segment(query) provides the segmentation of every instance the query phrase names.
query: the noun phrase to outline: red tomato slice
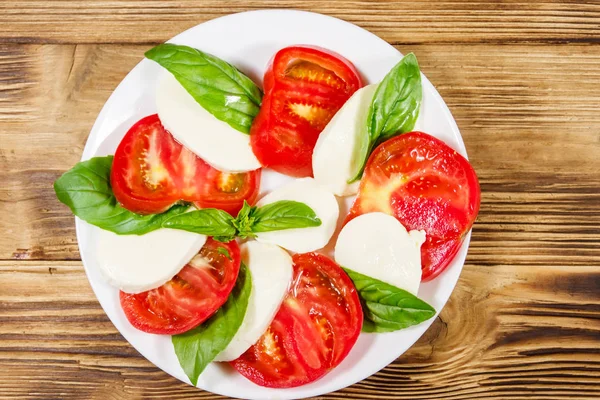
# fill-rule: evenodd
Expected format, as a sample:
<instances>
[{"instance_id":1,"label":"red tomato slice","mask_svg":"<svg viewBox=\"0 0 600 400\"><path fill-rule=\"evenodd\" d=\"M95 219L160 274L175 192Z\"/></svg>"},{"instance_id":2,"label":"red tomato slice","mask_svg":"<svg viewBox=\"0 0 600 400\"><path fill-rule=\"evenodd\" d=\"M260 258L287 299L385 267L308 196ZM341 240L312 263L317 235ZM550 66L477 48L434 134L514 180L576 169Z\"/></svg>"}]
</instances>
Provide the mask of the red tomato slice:
<instances>
[{"instance_id":1,"label":"red tomato slice","mask_svg":"<svg viewBox=\"0 0 600 400\"><path fill-rule=\"evenodd\" d=\"M265 94L261 108L251 127L251 142L254 153L262 165L291 176L312 176L312 152L320 133L334 115L351 95L363 85L354 66L340 55L327 50L308 46L291 46L283 49L276 53L265 74L264 81Z\"/></svg>"},{"instance_id":2,"label":"red tomato slice","mask_svg":"<svg viewBox=\"0 0 600 400\"><path fill-rule=\"evenodd\" d=\"M301 90L305 88L311 88L316 94L331 95L349 98L353 92L363 85L356 69L351 62L336 52L315 46L301 45L287 47L278 51L273 58L265 74L264 83L264 91L268 93L274 86L279 85L289 90Z\"/></svg>"},{"instance_id":3,"label":"red tomato slice","mask_svg":"<svg viewBox=\"0 0 600 400\"><path fill-rule=\"evenodd\" d=\"M224 304L236 281L241 261L239 246L235 240L228 243L222 243L209 238L199 253L171 280L158 288L137 294L130 294L120 291L120 303L129 322L136 328L145 332L159 334L177 334L185 332L197 326L206 320L220 307Z\"/></svg>"},{"instance_id":4,"label":"red tomato slice","mask_svg":"<svg viewBox=\"0 0 600 400\"><path fill-rule=\"evenodd\" d=\"M239 358L230 363L246 378L259 385L278 388L295 387L317 380L339 364L346 357L358 338L362 327L363 315L359 298L352 281L338 265L326 256L314 253L294 254L294 277L288 293L270 326L263 336Z\"/></svg>"},{"instance_id":5,"label":"red tomato slice","mask_svg":"<svg viewBox=\"0 0 600 400\"><path fill-rule=\"evenodd\" d=\"M205 172L203 183L199 187L200 193L199 200L193 202L198 208L218 208L236 216L242 207L245 199L252 206L256 201L259 193L260 181L261 177L260 170L243 173L227 173L211 168Z\"/></svg>"},{"instance_id":6,"label":"red tomato slice","mask_svg":"<svg viewBox=\"0 0 600 400\"><path fill-rule=\"evenodd\" d=\"M163 212L179 201L193 202L200 207L211 207L220 208L234 215L240 210L245 199L252 205L258 196L260 181L260 170L236 174L223 173L211 167L200 158L177 142L162 125L157 115L152 115L142 119L132 126L119 145L115 154L111 174L111 185L117 201L126 209L141 214L153 214Z\"/></svg>"},{"instance_id":7,"label":"red tomato slice","mask_svg":"<svg viewBox=\"0 0 600 400\"><path fill-rule=\"evenodd\" d=\"M426 233L426 242L421 246L422 262L422 280L427 281L436 277L448 266L458 251L466 234L470 229L478 214L480 202L480 188L475 172L467 160L443 142L427 134L420 132L411 132L390 139L377 147L368 160L360 186L358 195L345 222L361 214L379 211L395 216L408 230L423 229Z\"/></svg>"},{"instance_id":8,"label":"red tomato slice","mask_svg":"<svg viewBox=\"0 0 600 400\"><path fill-rule=\"evenodd\" d=\"M163 212L179 200L179 189L172 167L177 164L182 148L164 129L157 115L152 115L144 118L132 126L121 141L115 154L111 171L111 185L116 198L126 209L143 214Z\"/></svg>"}]
</instances>

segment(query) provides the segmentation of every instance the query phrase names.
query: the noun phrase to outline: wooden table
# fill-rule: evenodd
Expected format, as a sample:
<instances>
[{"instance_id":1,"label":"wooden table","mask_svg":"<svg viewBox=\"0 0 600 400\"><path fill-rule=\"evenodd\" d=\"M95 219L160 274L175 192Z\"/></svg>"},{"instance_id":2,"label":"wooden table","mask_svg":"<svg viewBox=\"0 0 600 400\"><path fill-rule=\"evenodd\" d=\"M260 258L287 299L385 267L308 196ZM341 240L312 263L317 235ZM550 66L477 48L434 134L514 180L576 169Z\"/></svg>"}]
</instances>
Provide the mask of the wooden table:
<instances>
[{"instance_id":1,"label":"wooden table","mask_svg":"<svg viewBox=\"0 0 600 400\"><path fill-rule=\"evenodd\" d=\"M0 272L0 398L64 399L211 398L219 397L191 388L153 367L124 340L104 314L90 288L81 263L71 214L54 196L52 182L79 159L92 124L110 93L149 48L196 24L229 13L262 8L308 9L341 18L374 32L404 52L416 52L423 70L447 102L462 132L471 160L480 178L483 199L465 268L449 303L425 335L403 356L374 376L347 389L321 398L470 399L600 399L600 1L438 1L413 0L409 2L308 0L245 1L112 1L3 0L0 4Z\"/></svg>"}]
</instances>

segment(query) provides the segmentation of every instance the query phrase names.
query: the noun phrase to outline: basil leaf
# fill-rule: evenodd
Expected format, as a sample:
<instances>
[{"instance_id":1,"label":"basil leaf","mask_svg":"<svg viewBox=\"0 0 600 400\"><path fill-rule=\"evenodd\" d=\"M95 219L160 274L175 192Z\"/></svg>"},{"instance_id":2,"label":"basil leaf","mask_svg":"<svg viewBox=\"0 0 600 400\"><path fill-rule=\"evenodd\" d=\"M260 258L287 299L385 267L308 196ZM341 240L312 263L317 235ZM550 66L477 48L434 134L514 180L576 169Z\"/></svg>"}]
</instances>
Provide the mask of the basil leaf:
<instances>
[{"instance_id":1,"label":"basil leaf","mask_svg":"<svg viewBox=\"0 0 600 400\"><path fill-rule=\"evenodd\" d=\"M322 222L316 215L314 211L307 205L301 202L284 200L265 205L257 209L253 216L254 218L251 228L253 232L265 232L288 229L320 226Z\"/></svg>"},{"instance_id":2,"label":"basil leaf","mask_svg":"<svg viewBox=\"0 0 600 400\"><path fill-rule=\"evenodd\" d=\"M435 309L427 303L409 292L381 281L345 268L344 269L354 283L362 303L364 316L363 331L368 332L389 332L403 329L418 324L431 318L436 314Z\"/></svg>"},{"instance_id":3,"label":"basil leaf","mask_svg":"<svg viewBox=\"0 0 600 400\"><path fill-rule=\"evenodd\" d=\"M217 250L218 253L224 255L227 259L232 260L232 257L230 253L227 248L222 247L218 247Z\"/></svg>"},{"instance_id":4,"label":"basil leaf","mask_svg":"<svg viewBox=\"0 0 600 400\"><path fill-rule=\"evenodd\" d=\"M262 99L262 92L249 78L234 67L221 59L193 48L187 46L165 43L155 47L145 53L146 57L156 62L173 74L181 84L201 106L217 118L225 122L238 131L248 134L253 120L259 111Z\"/></svg>"},{"instance_id":5,"label":"basil leaf","mask_svg":"<svg viewBox=\"0 0 600 400\"><path fill-rule=\"evenodd\" d=\"M166 219L161 226L167 228L183 230L205 235L219 237L224 239L229 238L233 239L236 234L236 229L233 224L234 220L233 217L223 210L212 208L206 208L189 212Z\"/></svg>"},{"instance_id":6,"label":"basil leaf","mask_svg":"<svg viewBox=\"0 0 600 400\"><path fill-rule=\"evenodd\" d=\"M242 263L236 283L227 301L211 318L201 325L185 333L172 336L172 341L174 349L181 366L193 385L197 385L198 377L210 362L222 351L227 347L243 322L252 288L252 279L247 267Z\"/></svg>"},{"instance_id":7,"label":"basil leaf","mask_svg":"<svg viewBox=\"0 0 600 400\"><path fill-rule=\"evenodd\" d=\"M250 205L245 199L242 207L238 213L237 218L235 218L239 221L247 221L256 210L257 207L253 206L250 206Z\"/></svg>"},{"instance_id":8,"label":"basil leaf","mask_svg":"<svg viewBox=\"0 0 600 400\"><path fill-rule=\"evenodd\" d=\"M416 57L413 53L409 53L387 74L377 88L367 117L368 129L371 141L386 139L401 133L411 131L414 127L419 113L422 97L421 75Z\"/></svg>"},{"instance_id":9,"label":"basil leaf","mask_svg":"<svg viewBox=\"0 0 600 400\"><path fill-rule=\"evenodd\" d=\"M234 222L234 226L236 227L238 236L244 239L249 237L254 238L255 236L252 227L255 221L254 214L256 213L257 207L250 206L244 199L244 203L242 208L239 212Z\"/></svg>"},{"instance_id":10,"label":"basil leaf","mask_svg":"<svg viewBox=\"0 0 600 400\"><path fill-rule=\"evenodd\" d=\"M59 201L67 205L76 216L89 223L103 229L119 234L132 234L141 235L160 228L164 220L183 213L187 210L188 206L182 205L176 205L164 213L152 215L140 215L127 210L118 203L112 191L110 183L110 173L113 156L96 157L89 160L77 163L73 168L65 173L54 182L54 189Z\"/></svg>"},{"instance_id":11,"label":"basil leaf","mask_svg":"<svg viewBox=\"0 0 600 400\"><path fill-rule=\"evenodd\" d=\"M362 175L366 163L371 152L377 144L399 134L413 130L418 117L422 100L422 89L420 69L416 57L413 53L409 53L397 64L393 67L378 86L371 103L367 117L367 127L366 134L359 138L359 142L355 151L355 159L358 164L357 173L348 183L357 181Z\"/></svg>"}]
</instances>

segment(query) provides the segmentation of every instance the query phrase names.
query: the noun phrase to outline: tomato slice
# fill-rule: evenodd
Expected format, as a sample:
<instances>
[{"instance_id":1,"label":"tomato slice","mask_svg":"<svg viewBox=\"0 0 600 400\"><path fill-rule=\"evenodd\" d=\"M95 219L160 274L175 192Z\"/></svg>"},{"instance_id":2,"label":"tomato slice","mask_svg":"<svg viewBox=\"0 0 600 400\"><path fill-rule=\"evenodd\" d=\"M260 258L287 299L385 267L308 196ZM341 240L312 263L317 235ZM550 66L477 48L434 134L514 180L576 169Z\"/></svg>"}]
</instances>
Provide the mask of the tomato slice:
<instances>
[{"instance_id":1,"label":"tomato slice","mask_svg":"<svg viewBox=\"0 0 600 400\"><path fill-rule=\"evenodd\" d=\"M354 65L348 60L336 52L316 46L300 45L283 48L278 51L273 58L266 71L263 85L266 93L276 86L281 86L288 89L298 89L311 88L315 94L331 95L349 98L353 92L362 86L361 79Z\"/></svg>"},{"instance_id":2,"label":"tomato slice","mask_svg":"<svg viewBox=\"0 0 600 400\"><path fill-rule=\"evenodd\" d=\"M376 148L368 160L360 186L358 195L345 222L361 214L379 211L395 216L408 230L423 229L426 233L426 242L421 246L422 264L422 280L427 281L436 277L448 266L458 251L466 234L470 229L478 214L480 202L480 187L475 172L467 160L439 139L422 132L411 132L389 139Z\"/></svg>"},{"instance_id":3,"label":"tomato slice","mask_svg":"<svg viewBox=\"0 0 600 400\"><path fill-rule=\"evenodd\" d=\"M260 178L260 170L245 173L229 174L216 170L179 143L172 136L162 125L157 114L142 119L132 126L119 145L115 153L111 174L111 185L116 198L123 207L138 214L153 214L165 211L174 204L181 201L193 202L200 207L211 207L220 208L234 215L240 210L245 200L252 204L256 201L259 192Z\"/></svg>"},{"instance_id":4,"label":"tomato slice","mask_svg":"<svg viewBox=\"0 0 600 400\"><path fill-rule=\"evenodd\" d=\"M200 196L198 196L199 200L194 201L195 205L200 208L218 208L236 216L242 207L245 199L250 204L254 204L258 198L261 176L260 171L253 171L245 173L228 173L219 171L211 167L205 174L203 182L199 186Z\"/></svg>"},{"instance_id":5,"label":"tomato slice","mask_svg":"<svg viewBox=\"0 0 600 400\"><path fill-rule=\"evenodd\" d=\"M276 53L268 68L264 78L264 88L265 94L261 108L251 127L251 142L253 150L262 165L291 176L312 176L312 152L320 133L334 115L351 95L363 85L354 66L340 55L325 49L308 46L291 46L283 49Z\"/></svg>"},{"instance_id":6,"label":"tomato slice","mask_svg":"<svg viewBox=\"0 0 600 400\"><path fill-rule=\"evenodd\" d=\"M164 211L179 200L179 190L172 167L176 164L182 148L163 128L157 115L153 115L144 118L132 126L120 143L115 154L111 171L111 186L118 201L128 210L140 213L159 213Z\"/></svg>"},{"instance_id":7,"label":"tomato slice","mask_svg":"<svg viewBox=\"0 0 600 400\"><path fill-rule=\"evenodd\" d=\"M120 291L120 300L121 306L129 322L136 328L147 333L164 334L177 334L185 332L197 326L206 320L220 307L224 304L236 281L239 271L241 260L239 246L235 240L228 243L222 243L209 238L204 246L196 256L171 280L158 288L137 294L131 294Z\"/></svg>"},{"instance_id":8,"label":"tomato slice","mask_svg":"<svg viewBox=\"0 0 600 400\"><path fill-rule=\"evenodd\" d=\"M294 276L288 293L270 326L262 337L239 358L231 362L232 366L248 379L259 385L277 388L295 387L317 380L339 364L348 354L358 338L362 325L363 315L358 295L352 281L338 265L326 256L314 253L293 255Z\"/></svg>"}]
</instances>

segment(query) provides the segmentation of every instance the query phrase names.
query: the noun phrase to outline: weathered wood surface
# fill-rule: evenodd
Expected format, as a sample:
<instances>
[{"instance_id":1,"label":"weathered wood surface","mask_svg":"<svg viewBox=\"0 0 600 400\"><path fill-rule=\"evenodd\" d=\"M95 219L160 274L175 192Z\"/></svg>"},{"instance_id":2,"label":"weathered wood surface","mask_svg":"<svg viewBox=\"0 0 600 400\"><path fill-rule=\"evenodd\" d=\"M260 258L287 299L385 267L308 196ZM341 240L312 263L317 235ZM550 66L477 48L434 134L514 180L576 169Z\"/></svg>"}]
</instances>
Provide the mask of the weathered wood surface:
<instances>
[{"instance_id":1,"label":"weathered wood surface","mask_svg":"<svg viewBox=\"0 0 600 400\"><path fill-rule=\"evenodd\" d=\"M474 2L292 1L260 2L108 1L0 1L0 268L0 398L130 399L135 398L215 398L183 384L156 369L123 340L102 311L87 282L78 254L72 216L54 197L51 182L79 159L93 120L114 88L151 45L199 22L232 12L268 7L310 9L346 19L372 31L406 52L414 50L425 73L443 96L456 119L481 182L483 201L463 275L445 310L422 339L393 364L367 380L322 398L491 399L600 399L600 47L600 3L595 1L550 2Z\"/></svg>"},{"instance_id":2,"label":"weathered wood surface","mask_svg":"<svg viewBox=\"0 0 600 400\"><path fill-rule=\"evenodd\" d=\"M598 2L594 0L549 0L541 1L511 0L497 1L445 0L432 2L421 0L406 1L272 0L207 0L197 1L175 0L149 0L143 1L121 0L62 1L58 0L4 0L0 5L0 33L8 42L29 43L147 43L160 42L201 22L232 13L261 9L287 9L308 10L334 16L356 24L384 38L389 42L406 44L442 42L447 43L466 42L470 43L491 42L581 42L598 43L600 31Z\"/></svg>"},{"instance_id":3,"label":"weathered wood surface","mask_svg":"<svg viewBox=\"0 0 600 400\"><path fill-rule=\"evenodd\" d=\"M597 398L600 375L600 355L598 349L600 303L597 296L600 274L587 266L562 267L507 265L482 266L468 263L449 303L424 337L403 356L379 373L349 388L322 398L490 399L523 398L556 399ZM125 399L130 398L171 398L214 397L205 393L201 394L154 368L121 338L98 305L79 262L5 261L0 264L0 397Z\"/></svg>"}]
</instances>

